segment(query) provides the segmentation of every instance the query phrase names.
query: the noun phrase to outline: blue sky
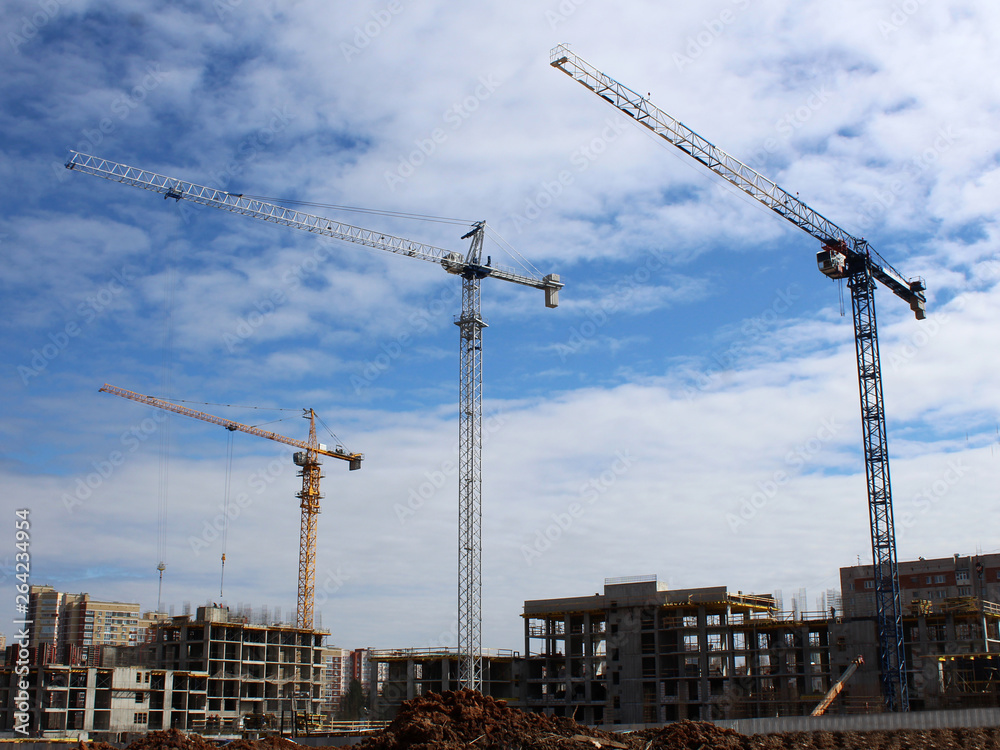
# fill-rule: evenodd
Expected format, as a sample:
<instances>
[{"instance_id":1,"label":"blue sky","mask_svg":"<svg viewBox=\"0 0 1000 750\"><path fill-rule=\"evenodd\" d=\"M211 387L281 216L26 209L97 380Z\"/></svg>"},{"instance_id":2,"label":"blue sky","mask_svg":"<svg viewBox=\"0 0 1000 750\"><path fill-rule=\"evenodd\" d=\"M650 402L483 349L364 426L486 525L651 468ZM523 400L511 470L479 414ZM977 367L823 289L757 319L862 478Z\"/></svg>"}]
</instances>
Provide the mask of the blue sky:
<instances>
[{"instance_id":1,"label":"blue sky","mask_svg":"<svg viewBox=\"0 0 1000 750\"><path fill-rule=\"evenodd\" d=\"M5 508L32 510L32 582L155 607L160 553L165 557L164 604L219 600L295 611L299 481L282 446L241 434L235 438L231 488L248 499L227 527L225 588L219 597L221 540L212 535L225 494L227 432L97 392L102 383L195 403L211 413L305 437L298 413L217 406L314 408L344 445L367 456L362 472L327 465L317 570L318 611L338 646L450 646L456 613L457 511L458 283L438 267L182 203L62 169L69 148L234 192L471 221L481 219L543 273L561 274L561 307L545 310L540 291L484 281L486 445L484 449L484 646L520 649L523 600L592 593L606 577L654 573L674 588L717 584L744 591L818 594L838 585L838 567L871 559L849 295L815 269L816 242L654 137L548 64L550 48L561 42L858 236L863 236L904 275L928 282L928 319L918 324L903 303L881 289L878 312L900 559L996 551L1000 400L994 384L1000 350L997 239L1000 12L988 3L733 1L610 4L589 0L471 4L217 2L213 5L55 1L7 3L2 13L3 109L0 336L4 364L0 470ZM326 213L340 220L464 252L467 226L352 212ZM13 525L4 560L5 620L13 619ZM495 242L485 249L498 263L513 264Z\"/></svg>"}]
</instances>

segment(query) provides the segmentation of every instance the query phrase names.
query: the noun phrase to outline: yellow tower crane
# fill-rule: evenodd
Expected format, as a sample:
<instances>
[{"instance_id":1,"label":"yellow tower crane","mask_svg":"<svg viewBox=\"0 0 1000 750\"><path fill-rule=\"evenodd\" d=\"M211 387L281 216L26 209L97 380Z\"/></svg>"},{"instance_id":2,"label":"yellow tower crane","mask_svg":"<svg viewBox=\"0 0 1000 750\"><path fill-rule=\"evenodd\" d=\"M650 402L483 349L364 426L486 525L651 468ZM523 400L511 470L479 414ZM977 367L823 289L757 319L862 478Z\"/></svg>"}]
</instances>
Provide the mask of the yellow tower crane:
<instances>
[{"instance_id":1,"label":"yellow tower crane","mask_svg":"<svg viewBox=\"0 0 1000 750\"><path fill-rule=\"evenodd\" d=\"M222 426L231 431L241 431L303 449L293 455L294 463L301 468L302 489L297 496L300 500L301 516L297 597L296 627L311 629L314 621L315 563L317 528L317 517L320 511L320 488L321 470L320 455L336 458L349 462L349 470L360 469L364 454L347 452L342 446L337 446L332 450L317 441L315 425L315 412L311 409L305 410L304 417L310 419L309 441L302 441L219 417L146 395L106 384L98 390L168 411Z\"/></svg>"}]
</instances>

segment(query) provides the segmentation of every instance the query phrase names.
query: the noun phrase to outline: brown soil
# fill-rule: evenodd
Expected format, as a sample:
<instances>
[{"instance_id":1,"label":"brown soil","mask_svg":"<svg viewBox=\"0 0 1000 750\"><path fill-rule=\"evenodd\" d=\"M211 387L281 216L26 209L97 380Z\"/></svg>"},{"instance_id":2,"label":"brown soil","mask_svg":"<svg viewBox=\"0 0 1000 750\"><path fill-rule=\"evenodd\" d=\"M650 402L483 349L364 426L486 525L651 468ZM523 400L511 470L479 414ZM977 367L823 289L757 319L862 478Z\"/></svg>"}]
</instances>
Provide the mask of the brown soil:
<instances>
[{"instance_id":1,"label":"brown soil","mask_svg":"<svg viewBox=\"0 0 1000 750\"><path fill-rule=\"evenodd\" d=\"M421 696L403 704L395 720L387 728L354 746L354 750L589 750L596 747L623 750L1000 750L1000 727L857 732L821 731L748 736L704 722L683 721L627 734L618 734L582 726L570 719L548 717L511 708L505 703L472 691L463 690ZM185 734L174 729L150 733L130 744L126 750L216 750L218 746L195 734ZM229 750L292 750L304 747L277 736L254 741L238 740L224 746ZM114 750L113 746L98 742L80 743L77 750Z\"/></svg>"},{"instance_id":2,"label":"brown soil","mask_svg":"<svg viewBox=\"0 0 1000 750\"><path fill-rule=\"evenodd\" d=\"M589 748L615 748L621 750L989 750L1000 750L1000 727L857 732L837 732L821 731L748 736L701 721L681 721L658 728L623 734L611 733L582 726L569 719L548 717L524 712L473 691L463 691L423 695L403 704L395 720L382 732L356 746L356 750L456 750L468 748L491 750L585 750Z\"/></svg>"}]
</instances>

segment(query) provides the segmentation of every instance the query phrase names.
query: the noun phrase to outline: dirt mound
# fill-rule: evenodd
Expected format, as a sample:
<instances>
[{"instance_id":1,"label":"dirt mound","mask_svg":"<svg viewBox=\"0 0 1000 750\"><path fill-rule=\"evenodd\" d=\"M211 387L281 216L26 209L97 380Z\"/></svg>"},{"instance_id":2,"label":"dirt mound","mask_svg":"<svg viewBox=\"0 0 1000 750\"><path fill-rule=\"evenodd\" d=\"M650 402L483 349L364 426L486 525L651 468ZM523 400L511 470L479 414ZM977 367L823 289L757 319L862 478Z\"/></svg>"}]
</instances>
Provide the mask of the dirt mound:
<instances>
[{"instance_id":1,"label":"dirt mound","mask_svg":"<svg viewBox=\"0 0 1000 750\"><path fill-rule=\"evenodd\" d=\"M584 727L571 720L530 713L508 707L505 701L494 699L472 690L461 690L420 696L404 703L395 719L384 731L354 747L358 750L455 750L471 747L483 750L506 750L511 747L526 750L555 750L559 748L613 747L630 748L619 736Z\"/></svg>"},{"instance_id":2,"label":"dirt mound","mask_svg":"<svg viewBox=\"0 0 1000 750\"><path fill-rule=\"evenodd\" d=\"M88 742L80 741L77 747L77 750L118 750L116 747L108 743L99 741L92 741Z\"/></svg>"},{"instance_id":3,"label":"dirt mound","mask_svg":"<svg viewBox=\"0 0 1000 750\"><path fill-rule=\"evenodd\" d=\"M749 747L750 738L735 731L719 727L709 722L688 720L669 724L659 729L635 732L626 736L634 743L639 741L638 747L655 750L742 750Z\"/></svg>"}]
</instances>

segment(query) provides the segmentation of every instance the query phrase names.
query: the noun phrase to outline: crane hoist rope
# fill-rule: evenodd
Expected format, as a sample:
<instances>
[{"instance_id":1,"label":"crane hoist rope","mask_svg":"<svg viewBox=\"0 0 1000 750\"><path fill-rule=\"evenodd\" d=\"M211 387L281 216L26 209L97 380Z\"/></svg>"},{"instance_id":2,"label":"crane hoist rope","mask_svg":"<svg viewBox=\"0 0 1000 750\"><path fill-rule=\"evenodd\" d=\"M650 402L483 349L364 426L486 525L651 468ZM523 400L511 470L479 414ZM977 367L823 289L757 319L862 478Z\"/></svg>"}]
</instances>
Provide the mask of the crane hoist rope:
<instances>
[{"instance_id":1,"label":"crane hoist rope","mask_svg":"<svg viewBox=\"0 0 1000 750\"><path fill-rule=\"evenodd\" d=\"M563 44L552 49L549 63L626 115L788 221L822 242L823 247L816 255L819 270L831 279L846 279L851 288L873 561L876 611L883 696L887 709L907 711L909 707L891 492L874 295L876 280L909 304L917 320L925 318L925 286L922 279L906 279L871 247L865 239L855 237L760 173L708 141L644 97L583 60Z\"/></svg>"}]
</instances>

